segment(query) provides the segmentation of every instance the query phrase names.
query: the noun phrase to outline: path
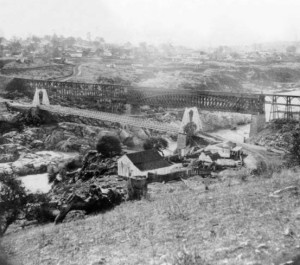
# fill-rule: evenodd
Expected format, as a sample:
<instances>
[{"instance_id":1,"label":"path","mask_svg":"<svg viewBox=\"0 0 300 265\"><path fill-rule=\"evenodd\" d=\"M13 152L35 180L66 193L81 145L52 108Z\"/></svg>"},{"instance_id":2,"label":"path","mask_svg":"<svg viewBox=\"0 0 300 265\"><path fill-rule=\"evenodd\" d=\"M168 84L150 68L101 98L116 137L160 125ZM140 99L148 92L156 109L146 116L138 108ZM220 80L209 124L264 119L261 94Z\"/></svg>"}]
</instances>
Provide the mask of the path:
<instances>
[{"instance_id":1,"label":"path","mask_svg":"<svg viewBox=\"0 0 300 265\"><path fill-rule=\"evenodd\" d=\"M70 76L69 77L60 79L60 81L63 81L64 82L69 80L75 77L77 77L81 75L81 68L83 64L76 64L73 68L73 74Z\"/></svg>"}]
</instances>

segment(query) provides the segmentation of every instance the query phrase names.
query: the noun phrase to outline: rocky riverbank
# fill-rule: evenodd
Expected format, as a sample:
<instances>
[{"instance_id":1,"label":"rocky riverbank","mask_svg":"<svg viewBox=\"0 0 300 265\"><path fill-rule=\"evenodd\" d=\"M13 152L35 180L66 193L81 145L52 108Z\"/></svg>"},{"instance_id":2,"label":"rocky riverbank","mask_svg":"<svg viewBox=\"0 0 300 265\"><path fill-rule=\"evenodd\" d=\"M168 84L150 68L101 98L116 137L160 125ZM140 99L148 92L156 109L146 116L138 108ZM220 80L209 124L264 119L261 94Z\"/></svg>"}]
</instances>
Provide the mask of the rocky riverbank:
<instances>
[{"instance_id":1,"label":"rocky riverbank","mask_svg":"<svg viewBox=\"0 0 300 265\"><path fill-rule=\"evenodd\" d=\"M266 147L270 149L274 149L278 150L282 152L288 153L291 148L293 144L293 135L298 132L299 126L297 121L280 119L269 122L264 129L255 136L251 138L249 142L253 144L262 146Z\"/></svg>"},{"instance_id":2,"label":"rocky riverbank","mask_svg":"<svg viewBox=\"0 0 300 265\"><path fill-rule=\"evenodd\" d=\"M0 119L1 126L0 147L0 173L4 172L21 176L28 174L37 174L46 172L49 164L65 162L72 157L77 160L80 155L85 155L87 151L95 148L95 144L99 138L105 135L112 135L118 138L125 149L141 150L144 141L153 136L162 136L167 139L170 143L176 142L176 135L164 134L144 129L127 126L123 127L119 124L105 122L93 120L83 120L79 117L74 117L50 114L35 108L23 113L8 111L5 104L1 104L2 112ZM210 131L219 128L226 128L239 124L244 124L250 121L250 117L245 115L222 113L212 113L205 111L201 111L200 116L201 117L204 131ZM174 110L172 111L167 111L163 109L153 110L144 106L142 109L144 118L171 124L179 128L183 112ZM40 151L52 151L61 153L49 153ZM63 153L72 153L67 156Z\"/></svg>"},{"instance_id":3,"label":"rocky riverbank","mask_svg":"<svg viewBox=\"0 0 300 265\"><path fill-rule=\"evenodd\" d=\"M1 127L0 158L0 174L7 174L17 177L44 173L48 173L48 178L53 184L51 189L46 196L46 202L35 202L33 213L35 219L46 221L52 221L56 218L57 222L76 218L90 212L106 210L118 204L127 197L126 181L117 175L117 161L119 157L107 158L93 150L98 139L106 135L112 135L119 139L124 150L137 150L142 149L144 141L153 136L162 136L172 143L176 143L176 135L166 134L128 126L123 127L119 124L90 120L68 116L52 115L37 109L31 109L23 113L4 111L0 120L5 126ZM201 116L205 130L229 126L233 123L246 123L248 119L241 115L232 116L222 113L212 114L208 112L201 112ZM155 113L150 109L144 108L143 113L149 119L180 126L183 113L179 111L169 111L161 109Z\"/></svg>"}]
</instances>

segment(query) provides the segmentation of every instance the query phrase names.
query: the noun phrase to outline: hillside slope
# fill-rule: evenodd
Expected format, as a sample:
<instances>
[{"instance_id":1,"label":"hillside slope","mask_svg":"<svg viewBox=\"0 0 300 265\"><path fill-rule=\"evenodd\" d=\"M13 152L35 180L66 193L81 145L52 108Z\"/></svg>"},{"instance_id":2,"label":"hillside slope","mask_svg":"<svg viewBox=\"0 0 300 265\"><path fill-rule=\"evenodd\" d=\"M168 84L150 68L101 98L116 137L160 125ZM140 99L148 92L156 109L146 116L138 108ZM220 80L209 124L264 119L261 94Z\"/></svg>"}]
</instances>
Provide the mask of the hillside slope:
<instances>
[{"instance_id":1,"label":"hillside slope","mask_svg":"<svg viewBox=\"0 0 300 265\"><path fill-rule=\"evenodd\" d=\"M197 177L181 182L166 184L159 183L150 185L149 190L150 198L146 200L125 203L104 214L89 217L85 219L56 226L51 224L30 229L9 233L2 239L2 243L15 265L48 264L80 265L93 264L128 264L214 264L246 265L263 264L279 264L292 258L300 251L300 199L298 191L300 185L299 172L284 171L274 174L272 178L254 177L248 177L246 181L241 179L242 174L233 171L230 179L216 180L211 180L209 191L205 192L201 177ZM294 186L271 197L273 192L290 186Z\"/></svg>"},{"instance_id":2,"label":"hillside slope","mask_svg":"<svg viewBox=\"0 0 300 265\"><path fill-rule=\"evenodd\" d=\"M266 124L265 128L255 136L251 138L249 142L258 145L265 146L265 147L278 149L286 152L291 149L293 142L293 134L299 131L300 127L299 126L299 122L295 120L278 119Z\"/></svg>"}]
</instances>

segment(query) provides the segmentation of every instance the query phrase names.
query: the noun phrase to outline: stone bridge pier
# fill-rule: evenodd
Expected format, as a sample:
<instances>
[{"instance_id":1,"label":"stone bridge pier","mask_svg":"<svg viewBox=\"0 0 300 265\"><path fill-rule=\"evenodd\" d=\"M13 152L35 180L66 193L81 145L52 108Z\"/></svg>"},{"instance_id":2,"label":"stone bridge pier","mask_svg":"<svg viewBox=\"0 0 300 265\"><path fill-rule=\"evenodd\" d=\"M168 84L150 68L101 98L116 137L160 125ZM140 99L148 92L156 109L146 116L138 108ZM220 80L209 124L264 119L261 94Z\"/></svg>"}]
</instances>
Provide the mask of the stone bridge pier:
<instances>
[{"instance_id":1,"label":"stone bridge pier","mask_svg":"<svg viewBox=\"0 0 300 265\"><path fill-rule=\"evenodd\" d=\"M47 90L43 88L36 88L34 96L32 103L33 106L45 105L49 106L50 104L49 98L47 92Z\"/></svg>"},{"instance_id":2,"label":"stone bridge pier","mask_svg":"<svg viewBox=\"0 0 300 265\"><path fill-rule=\"evenodd\" d=\"M251 118L250 131L249 137L253 137L254 136L261 131L264 127L266 123L266 120L265 113L260 113L256 114L252 114Z\"/></svg>"}]
</instances>

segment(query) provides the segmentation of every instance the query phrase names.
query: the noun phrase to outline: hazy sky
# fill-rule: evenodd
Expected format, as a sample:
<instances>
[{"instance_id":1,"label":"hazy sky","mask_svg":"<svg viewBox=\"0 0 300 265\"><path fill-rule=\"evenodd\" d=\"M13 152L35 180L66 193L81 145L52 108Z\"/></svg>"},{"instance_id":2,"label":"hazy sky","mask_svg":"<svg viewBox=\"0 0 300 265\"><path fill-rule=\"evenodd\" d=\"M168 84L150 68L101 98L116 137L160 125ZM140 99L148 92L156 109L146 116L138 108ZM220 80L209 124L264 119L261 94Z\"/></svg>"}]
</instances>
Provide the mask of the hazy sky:
<instances>
[{"instance_id":1,"label":"hazy sky","mask_svg":"<svg viewBox=\"0 0 300 265\"><path fill-rule=\"evenodd\" d=\"M98 36L103 37L107 42L115 42L122 43L129 41L136 43L143 41L155 44L163 42L170 42L174 44L181 44L194 47L213 45L233 45L250 44L256 42L279 41L291 41L300 40L300 0L0 0L0 34L8 38L15 35L25 37L31 34L37 35L56 34L61 35L86 37L89 31L93 39Z\"/></svg>"}]
</instances>

